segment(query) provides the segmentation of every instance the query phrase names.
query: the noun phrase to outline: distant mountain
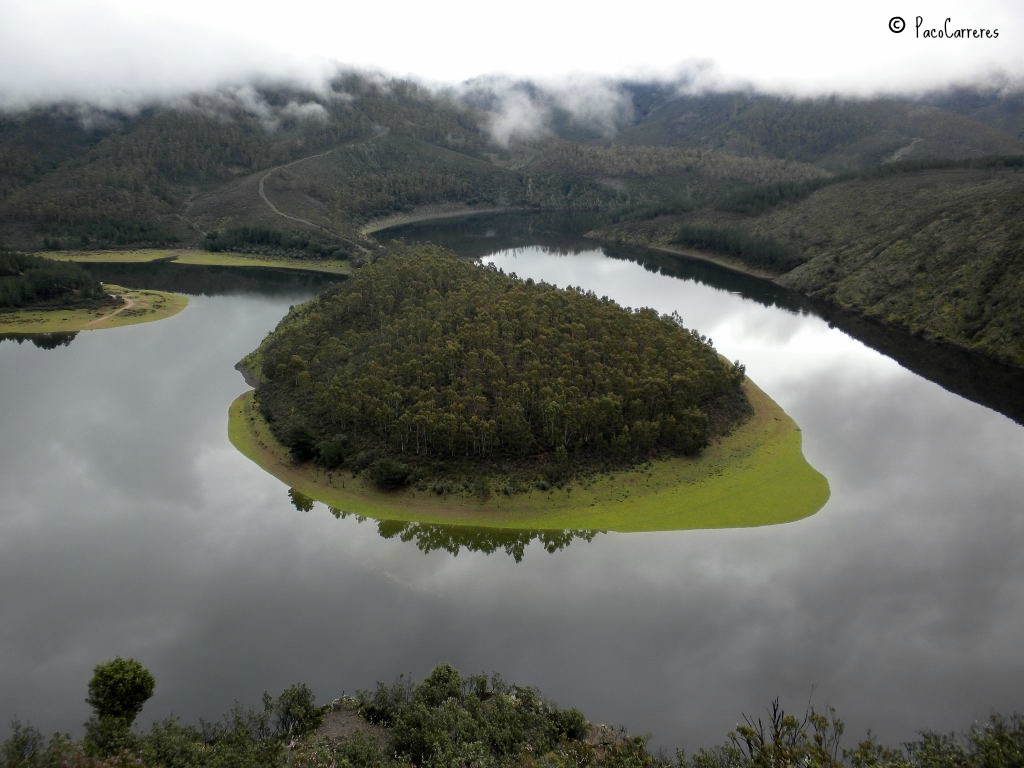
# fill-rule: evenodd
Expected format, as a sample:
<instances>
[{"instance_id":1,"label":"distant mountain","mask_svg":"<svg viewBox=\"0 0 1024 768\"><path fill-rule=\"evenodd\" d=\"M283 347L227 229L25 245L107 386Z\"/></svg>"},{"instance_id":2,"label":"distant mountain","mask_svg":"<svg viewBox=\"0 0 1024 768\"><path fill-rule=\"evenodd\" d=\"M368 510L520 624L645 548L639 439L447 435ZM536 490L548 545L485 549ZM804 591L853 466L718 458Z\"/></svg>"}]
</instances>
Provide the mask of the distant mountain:
<instances>
[{"instance_id":1,"label":"distant mountain","mask_svg":"<svg viewBox=\"0 0 1024 768\"><path fill-rule=\"evenodd\" d=\"M956 91L904 99L787 98L750 92L685 94L686 83L601 81L557 86L482 80L445 92L363 73L339 72L326 89L315 91L284 83L240 84L119 112L83 104L59 104L0 114L0 242L27 249L50 245L102 247L162 243L200 244L213 233L252 228L304 232L354 252L369 245L359 227L386 214L440 204L591 210L619 220L685 212L709 206L739 211L758 210L808 192L836 175L896 162L920 162L1024 153L1024 96L992 90Z\"/></svg>"},{"instance_id":2,"label":"distant mountain","mask_svg":"<svg viewBox=\"0 0 1024 768\"><path fill-rule=\"evenodd\" d=\"M640 105L636 122L617 133L616 143L646 146L671 146L715 150L743 156L780 158L814 164L833 172L851 172L892 161L949 158L1024 153L1022 96L993 97L966 109L963 93L958 101L935 96L919 100L890 98L848 99L836 96L824 98L788 98L749 92L708 93L693 95L667 94L664 89L634 84L626 86Z\"/></svg>"}]
</instances>

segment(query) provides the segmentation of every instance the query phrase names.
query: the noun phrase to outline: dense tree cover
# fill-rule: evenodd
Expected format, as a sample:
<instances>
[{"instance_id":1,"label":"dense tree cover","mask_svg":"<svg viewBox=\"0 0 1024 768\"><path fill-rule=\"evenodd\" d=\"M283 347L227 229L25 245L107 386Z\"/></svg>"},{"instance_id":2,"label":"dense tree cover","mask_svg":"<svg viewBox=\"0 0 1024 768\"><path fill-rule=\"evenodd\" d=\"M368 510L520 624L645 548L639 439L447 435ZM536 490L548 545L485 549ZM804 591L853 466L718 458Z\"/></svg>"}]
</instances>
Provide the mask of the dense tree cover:
<instances>
[{"instance_id":1,"label":"dense tree cover","mask_svg":"<svg viewBox=\"0 0 1024 768\"><path fill-rule=\"evenodd\" d=\"M728 180L748 184L797 183L827 178L828 173L812 165L766 157L755 158L729 154L724 152L678 147L611 145L595 146L553 141L541 145L539 153L528 162L531 167L591 177L640 177L694 174L709 180Z\"/></svg>"},{"instance_id":2,"label":"dense tree cover","mask_svg":"<svg viewBox=\"0 0 1024 768\"><path fill-rule=\"evenodd\" d=\"M406 136L390 133L339 147L319 158L313 158L293 168L284 169L266 181L267 189L276 199L288 200L289 210L302 209L304 197L328 209L336 217L364 220L408 210L419 205L454 203L489 206L514 206L582 210L606 208L618 199L617 193L588 179L539 169L516 168L471 154ZM214 206L207 216L216 214L216 200Z\"/></svg>"},{"instance_id":3,"label":"dense tree cover","mask_svg":"<svg viewBox=\"0 0 1024 768\"><path fill-rule=\"evenodd\" d=\"M204 239L204 247L211 252L227 251L257 253L272 255L313 258L347 259L350 255L349 249L320 235L311 234L307 232L284 231L267 227L254 226L228 227L227 229L208 232Z\"/></svg>"},{"instance_id":4,"label":"dense tree cover","mask_svg":"<svg viewBox=\"0 0 1024 768\"><path fill-rule=\"evenodd\" d=\"M535 462L551 479L566 479L580 463L626 466L656 454L694 454L746 414L748 407L740 389L743 366L722 362L708 340L651 310L627 310L592 294L524 281L458 260L435 246L394 245L386 255L313 301L292 310L249 362L257 368L259 405L277 437L300 459L369 471L382 488L403 485L417 467L447 474L436 462Z\"/></svg>"},{"instance_id":5,"label":"dense tree cover","mask_svg":"<svg viewBox=\"0 0 1024 768\"><path fill-rule=\"evenodd\" d=\"M892 97L864 99L836 97L794 98L746 91L685 94L669 92L654 93L639 119L616 136L616 142L623 144L714 149L736 155L790 159L810 163L833 172L855 172L895 159L946 158L958 159L982 155L1016 153L1021 152L1020 120L1009 121L1002 130L953 112L924 106L920 102Z\"/></svg>"},{"instance_id":6,"label":"dense tree cover","mask_svg":"<svg viewBox=\"0 0 1024 768\"><path fill-rule=\"evenodd\" d=\"M802 263L803 259L795 246L782 242L752 235L737 227L689 224L682 224L677 229L671 243L736 256L746 263L755 266L781 272L787 271Z\"/></svg>"},{"instance_id":7,"label":"dense tree cover","mask_svg":"<svg viewBox=\"0 0 1024 768\"><path fill-rule=\"evenodd\" d=\"M311 689L303 684L291 686L276 697L264 693L262 708L234 707L219 720L191 726L172 718L153 724L147 733L127 732L116 750L101 754L61 733L46 739L38 729L15 721L0 748L0 768L288 768L450 768L463 765L478 768L788 768L793 765L826 768L1017 768L1024 754L1024 717L994 715L959 735L926 731L896 748L879 743L870 734L851 746L843 741L845 726L830 706L820 713L811 707L794 716L774 701L764 717L744 714L741 722L721 744L688 753L678 748L673 756L652 753L644 739L610 727L592 725L579 709L557 707L533 687L507 683L499 675L463 674L443 663L418 684L405 677L317 708ZM324 718L340 718L347 724L346 735L332 737L317 730Z\"/></svg>"},{"instance_id":8,"label":"dense tree cover","mask_svg":"<svg viewBox=\"0 0 1024 768\"><path fill-rule=\"evenodd\" d=\"M87 125L81 116L59 105L6 114L0 113L0 199L58 167L65 162L86 151L104 135Z\"/></svg>"},{"instance_id":9,"label":"dense tree cover","mask_svg":"<svg viewBox=\"0 0 1024 768\"><path fill-rule=\"evenodd\" d=\"M313 92L285 84L240 85L197 94L124 113L78 104L0 115L0 224L6 224L26 246L26 230L74 240L74 244L109 245L170 242L196 238L185 221L192 195L221 186L229 190L232 180L334 147L388 132L473 155L487 144L479 119L467 107L412 83L348 73L337 76L328 89Z\"/></svg>"},{"instance_id":10,"label":"dense tree cover","mask_svg":"<svg viewBox=\"0 0 1024 768\"><path fill-rule=\"evenodd\" d=\"M24 308L36 306L64 306L105 301L109 299L96 279L80 265L68 262L59 262L36 256L0 250L0 308Z\"/></svg>"},{"instance_id":11,"label":"dense tree cover","mask_svg":"<svg viewBox=\"0 0 1024 768\"><path fill-rule=\"evenodd\" d=\"M857 171L894 160L957 159L1022 151L1020 139L962 115L897 100L789 99L753 93L680 94L676 89L641 83L618 83L616 92L626 100L617 135L601 128L603 146L592 143L598 135L577 123L572 141L537 139L502 147L490 140L488 129L502 98L456 98L407 81L340 72L327 87L314 91L283 83L238 84L120 113L78 103L0 115L0 224L11 242L36 248L43 237L75 247L199 242L205 230L264 225L270 214L247 179L302 158L324 158L277 171L266 183L285 196L287 212L335 232L347 232L345 225L423 204L456 203L598 210L620 219L680 213L721 199L728 209L759 210L779 199L792 199L792 187L834 171ZM560 131L562 106L545 100L541 89L525 86L525 91L551 109L553 131Z\"/></svg>"},{"instance_id":12,"label":"dense tree cover","mask_svg":"<svg viewBox=\"0 0 1024 768\"><path fill-rule=\"evenodd\" d=\"M804 293L930 337L942 339L1024 367L1024 249L1024 173L1010 166L912 171L855 179L823 188L798 203L762 214L746 226L759 237L784 239L800 248L806 262L780 280Z\"/></svg>"}]
</instances>

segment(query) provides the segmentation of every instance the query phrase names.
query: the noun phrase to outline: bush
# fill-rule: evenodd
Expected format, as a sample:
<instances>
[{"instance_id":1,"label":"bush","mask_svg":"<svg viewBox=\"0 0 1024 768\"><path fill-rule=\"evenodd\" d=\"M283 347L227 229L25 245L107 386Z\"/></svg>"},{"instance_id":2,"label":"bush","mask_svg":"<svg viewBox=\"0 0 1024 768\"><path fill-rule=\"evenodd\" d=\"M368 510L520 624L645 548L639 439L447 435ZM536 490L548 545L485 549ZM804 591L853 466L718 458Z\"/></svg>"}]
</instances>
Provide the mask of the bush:
<instances>
[{"instance_id":1,"label":"bush","mask_svg":"<svg viewBox=\"0 0 1024 768\"><path fill-rule=\"evenodd\" d=\"M308 734L319 726L322 716L319 709L315 706L313 693L307 685L303 683L294 685L284 690L277 698L274 708L275 731L281 738L292 738Z\"/></svg>"},{"instance_id":2,"label":"bush","mask_svg":"<svg viewBox=\"0 0 1024 768\"><path fill-rule=\"evenodd\" d=\"M411 470L406 464L384 456L372 464L369 469L370 478L379 489L386 490L394 490L407 486L410 480Z\"/></svg>"}]
</instances>

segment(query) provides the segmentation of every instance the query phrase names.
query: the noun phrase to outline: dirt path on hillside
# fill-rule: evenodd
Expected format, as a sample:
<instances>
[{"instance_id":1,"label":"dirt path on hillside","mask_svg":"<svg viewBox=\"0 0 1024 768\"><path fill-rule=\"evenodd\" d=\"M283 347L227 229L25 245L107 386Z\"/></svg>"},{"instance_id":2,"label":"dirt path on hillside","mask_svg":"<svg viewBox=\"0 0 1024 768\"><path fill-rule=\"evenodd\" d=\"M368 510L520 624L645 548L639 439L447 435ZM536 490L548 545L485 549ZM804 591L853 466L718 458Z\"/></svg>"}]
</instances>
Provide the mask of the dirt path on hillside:
<instances>
[{"instance_id":1,"label":"dirt path on hillside","mask_svg":"<svg viewBox=\"0 0 1024 768\"><path fill-rule=\"evenodd\" d=\"M378 130L371 138L335 147L329 150L294 160L267 170L260 178L258 184L258 194L268 208L277 216L308 226L325 233L336 239L355 245L365 251L362 245L353 241L349 238L325 226L301 217L294 216L281 210L269 197L266 191L266 181L275 173L309 161L329 155L343 147L351 147L372 142L386 134L387 130Z\"/></svg>"},{"instance_id":2,"label":"dirt path on hillside","mask_svg":"<svg viewBox=\"0 0 1024 768\"><path fill-rule=\"evenodd\" d=\"M86 327L92 326L109 319L126 310L134 307L136 302L132 298L125 296L124 299L124 303L111 312L95 319L87 323Z\"/></svg>"},{"instance_id":3,"label":"dirt path on hillside","mask_svg":"<svg viewBox=\"0 0 1024 768\"><path fill-rule=\"evenodd\" d=\"M272 168L261 177L258 183L258 194L273 213L284 218L324 231L335 237L340 237L340 235L321 225L300 217L293 216L280 210L269 198L265 189L265 182L275 172L286 169L304 162L328 155L334 152L337 148L298 159Z\"/></svg>"}]
</instances>

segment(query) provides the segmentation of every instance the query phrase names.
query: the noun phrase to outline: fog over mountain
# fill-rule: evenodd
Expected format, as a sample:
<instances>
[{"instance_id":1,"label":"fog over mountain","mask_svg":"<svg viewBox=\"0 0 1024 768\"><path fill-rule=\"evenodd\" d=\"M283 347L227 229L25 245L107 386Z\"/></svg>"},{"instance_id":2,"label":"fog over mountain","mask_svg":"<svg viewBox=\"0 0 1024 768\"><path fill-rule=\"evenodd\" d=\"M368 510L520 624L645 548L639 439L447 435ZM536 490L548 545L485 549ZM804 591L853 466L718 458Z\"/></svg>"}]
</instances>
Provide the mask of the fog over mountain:
<instances>
[{"instance_id":1,"label":"fog over mountain","mask_svg":"<svg viewBox=\"0 0 1024 768\"><path fill-rule=\"evenodd\" d=\"M532 0L486 10L464 0L361 6L349 4L330 7L308 0L280 4L187 0L171 4L100 0L85 5L74 0L0 1L0 103L8 108L58 100L83 100L109 109L259 79L286 80L320 90L339 64L449 86L481 77L537 80L575 100L569 108L574 115L598 110L581 82L627 78L685 80L695 89L751 88L802 95L838 92L854 94L891 93L998 80L1018 87L1024 74L1024 7L1012 0L955 1L940 8L918 8L876 0L833 7L802 0L778 4L732 2L700 5L642 0L609 10L578 1L554 4ZM538 118L521 96L507 90L508 111L525 120ZM954 40L944 35L950 28L980 31L980 37ZM514 123L494 125L498 135L515 133ZM904 18L903 32L889 31L891 18ZM944 32L942 37L924 37L929 30Z\"/></svg>"}]
</instances>

